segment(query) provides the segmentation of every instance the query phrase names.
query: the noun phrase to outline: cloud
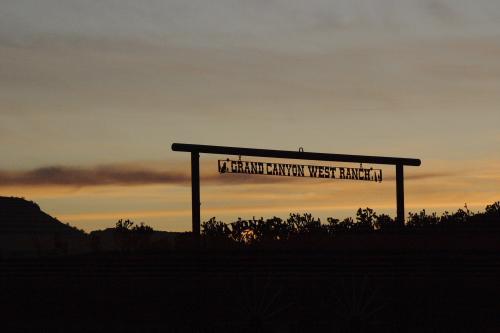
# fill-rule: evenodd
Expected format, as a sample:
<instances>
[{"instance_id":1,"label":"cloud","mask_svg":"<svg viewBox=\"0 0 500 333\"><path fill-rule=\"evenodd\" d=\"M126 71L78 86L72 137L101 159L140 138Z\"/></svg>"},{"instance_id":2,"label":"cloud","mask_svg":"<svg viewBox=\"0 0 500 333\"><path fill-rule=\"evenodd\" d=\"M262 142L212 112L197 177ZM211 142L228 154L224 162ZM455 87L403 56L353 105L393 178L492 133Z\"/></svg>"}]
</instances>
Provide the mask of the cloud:
<instances>
[{"instance_id":1,"label":"cloud","mask_svg":"<svg viewBox=\"0 0 500 333\"><path fill-rule=\"evenodd\" d=\"M78 187L123 185L127 186L164 184L183 185L189 185L191 178L189 168L172 167L168 170L154 166L127 164L110 164L91 167L48 166L22 171L0 170L0 187L24 186L29 187ZM265 177L242 175L220 175L216 173L203 173L201 177L201 182L207 184L270 184L298 180L287 177Z\"/></svg>"},{"instance_id":2,"label":"cloud","mask_svg":"<svg viewBox=\"0 0 500 333\"><path fill-rule=\"evenodd\" d=\"M306 3L298 0L256 1L239 1L217 0L208 2L201 0L170 0L166 1L154 0L141 1L123 0L102 0L97 2L89 0L30 0L24 1L8 0L2 2L2 11L0 15L0 39L12 42L52 38L60 38L107 39L111 40L126 39L160 40L165 39L192 39L202 44L203 37L224 36L229 39L264 39L285 33L325 28L341 30L348 28L390 26L405 27L409 30L424 29L432 31L444 24L459 23L496 23L500 6L493 0L477 0L473 2L462 0L402 1L382 0L371 1L335 0L311 0Z\"/></svg>"},{"instance_id":3,"label":"cloud","mask_svg":"<svg viewBox=\"0 0 500 333\"><path fill-rule=\"evenodd\" d=\"M121 185L128 186L161 184L182 185L189 186L191 178L189 167L181 168L177 166L167 169L141 164L110 164L91 167L49 166L22 171L0 170L0 187L24 186L31 187L76 187ZM263 176L259 175L229 174L221 175L215 172L208 171L201 174L201 184L214 185L252 184L299 183L310 179L308 177L304 178ZM448 172L427 172L423 173L405 174L405 180L418 180L450 176ZM384 176L384 180L393 181L395 177L391 174ZM331 179L314 179L320 182L331 182ZM201 168L207 170L207 165Z\"/></svg>"},{"instance_id":4,"label":"cloud","mask_svg":"<svg viewBox=\"0 0 500 333\"><path fill-rule=\"evenodd\" d=\"M49 166L26 171L0 171L0 186L69 186L73 187L94 186L119 185L136 185L159 184L174 184L187 183L189 179L187 175L177 172L173 172L157 170L150 168L113 165L108 165L89 168L81 168L58 166Z\"/></svg>"}]
</instances>

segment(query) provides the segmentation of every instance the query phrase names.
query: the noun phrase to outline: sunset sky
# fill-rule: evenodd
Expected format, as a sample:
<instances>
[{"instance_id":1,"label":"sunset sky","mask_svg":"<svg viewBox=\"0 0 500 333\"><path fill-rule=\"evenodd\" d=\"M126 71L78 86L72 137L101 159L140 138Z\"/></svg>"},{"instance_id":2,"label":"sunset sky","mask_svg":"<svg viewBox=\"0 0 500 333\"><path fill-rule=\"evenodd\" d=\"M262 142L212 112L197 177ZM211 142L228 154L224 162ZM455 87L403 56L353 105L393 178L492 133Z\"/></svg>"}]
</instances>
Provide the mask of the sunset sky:
<instances>
[{"instance_id":1,"label":"sunset sky","mask_svg":"<svg viewBox=\"0 0 500 333\"><path fill-rule=\"evenodd\" d=\"M500 4L499 0L307 0L246 1L242 0L1 0L0 13L0 196L22 196L39 204L46 213L87 231L113 226L120 217L145 222L156 229L177 231L190 230L190 159L187 153L171 152L171 143L177 142L293 150L317 152L409 157L422 159L421 167L406 167L406 211L441 211L462 208L465 202L474 211L500 199ZM383 167L385 179L381 184L339 180L299 179L279 177L217 175L217 156L202 155L202 220L215 216L228 222L235 218L286 216L290 212L310 212L321 218L353 216L357 207L370 207L395 216L395 187L393 167Z\"/></svg>"}]
</instances>

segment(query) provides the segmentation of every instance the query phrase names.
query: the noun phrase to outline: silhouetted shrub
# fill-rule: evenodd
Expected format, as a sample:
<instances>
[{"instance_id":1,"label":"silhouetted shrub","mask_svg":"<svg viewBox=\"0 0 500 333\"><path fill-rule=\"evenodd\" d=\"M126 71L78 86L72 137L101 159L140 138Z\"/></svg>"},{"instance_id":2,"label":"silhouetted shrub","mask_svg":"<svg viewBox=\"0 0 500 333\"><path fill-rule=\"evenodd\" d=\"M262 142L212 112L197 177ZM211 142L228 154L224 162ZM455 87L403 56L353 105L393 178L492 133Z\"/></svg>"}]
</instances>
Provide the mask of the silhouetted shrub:
<instances>
[{"instance_id":1,"label":"silhouetted shrub","mask_svg":"<svg viewBox=\"0 0 500 333\"><path fill-rule=\"evenodd\" d=\"M290 227L290 233L295 235L312 234L317 234L321 233L323 229L321 225L320 219L315 219L309 212L304 214L290 214L289 218L287 219L287 223Z\"/></svg>"},{"instance_id":2,"label":"silhouetted shrub","mask_svg":"<svg viewBox=\"0 0 500 333\"><path fill-rule=\"evenodd\" d=\"M261 241L265 242L274 241L281 241L288 240L290 236L290 226L288 222L283 220L277 216L272 218L268 219L260 225L260 229L258 234Z\"/></svg>"},{"instance_id":3,"label":"silhouetted shrub","mask_svg":"<svg viewBox=\"0 0 500 333\"><path fill-rule=\"evenodd\" d=\"M374 230L374 222L376 221L377 215L374 211L374 210L369 208L363 209L359 208L357 211L356 218L356 223L352 226L354 227L356 231L363 232L369 232Z\"/></svg>"},{"instance_id":4,"label":"silhouetted shrub","mask_svg":"<svg viewBox=\"0 0 500 333\"><path fill-rule=\"evenodd\" d=\"M437 213L432 213L431 215L427 215L425 209L418 212L420 213L415 213L409 212L407 221L406 226L410 228L419 228L428 227L436 225L440 222L440 218L435 214Z\"/></svg>"},{"instance_id":5,"label":"silhouetted shrub","mask_svg":"<svg viewBox=\"0 0 500 333\"><path fill-rule=\"evenodd\" d=\"M341 221L338 219L333 218L328 216L327 220L328 224L326 228L327 228L329 234L343 233L351 231L353 229L354 223L353 219L349 217Z\"/></svg>"},{"instance_id":6,"label":"silhouetted shrub","mask_svg":"<svg viewBox=\"0 0 500 333\"><path fill-rule=\"evenodd\" d=\"M490 205L487 205L485 209L485 214L496 218L500 218L500 201L498 201Z\"/></svg>"},{"instance_id":7,"label":"silhouetted shrub","mask_svg":"<svg viewBox=\"0 0 500 333\"><path fill-rule=\"evenodd\" d=\"M115 241L122 252L129 252L139 250L143 250L147 248L149 244L150 237L154 231L152 227L148 226L141 222L139 225L135 225L131 220L124 220L120 219L115 225L114 234Z\"/></svg>"},{"instance_id":8,"label":"silhouetted shrub","mask_svg":"<svg viewBox=\"0 0 500 333\"><path fill-rule=\"evenodd\" d=\"M384 214L380 214L375 217L375 221L373 223L374 229L377 230L385 230L383 231L390 230L394 230L399 228L398 224L397 226L394 219L393 219L388 215Z\"/></svg>"},{"instance_id":9,"label":"silhouetted shrub","mask_svg":"<svg viewBox=\"0 0 500 333\"><path fill-rule=\"evenodd\" d=\"M258 219L244 220L240 218L236 221L229 224L219 221L214 217L202 224L202 233L205 238L215 240L229 240L236 244L263 244L281 241L295 241L309 239L321 240L331 238L338 234L353 233L371 233L388 231L437 230L460 230L464 228L479 227L483 228L500 227L500 201L487 206L484 213L474 213L469 210L467 205L453 213L445 212L440 216L435 213L427 214L426 209L416 213L409 212L405 226L397 225L396 220L385 214L378 215L372 208L358 209L356 213L356 221L349 217L341 220L328 216L326 224L322 224L319 218L314 217L308 213L301 214L295 213L290 215L285 221L277 216L266 220L262 218Z\"/></svg>"},{"instance_id":10,"label":"silhouetted shrub","mask_svg":"<svg viewBox=\"0 0 500 333\"><path fill-rule=\"evenodd\" d=\"M212 217L210 220L202 223L201 226L204 235L208 237L228 237L231 232L228 226L224 223L220 221L217 221L215 217Z\"/></svg>"}]
</instances>

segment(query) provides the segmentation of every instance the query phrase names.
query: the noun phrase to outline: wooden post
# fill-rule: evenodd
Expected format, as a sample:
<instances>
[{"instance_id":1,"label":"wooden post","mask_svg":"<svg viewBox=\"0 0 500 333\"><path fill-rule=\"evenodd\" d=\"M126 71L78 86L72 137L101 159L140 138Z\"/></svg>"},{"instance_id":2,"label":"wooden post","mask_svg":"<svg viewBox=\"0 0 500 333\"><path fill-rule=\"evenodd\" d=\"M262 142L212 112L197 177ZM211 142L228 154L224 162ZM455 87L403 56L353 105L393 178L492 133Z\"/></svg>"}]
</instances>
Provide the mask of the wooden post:
<instances>
[{"instance_id":1,"label":"wooden post","mask_svg":"<svg viewBox=\"0 0 500 333\"><path fill-rule=\"evenodd\" d=\"M405 220L404 197L404 181L403 164L396 164L396 187L397 209L397 222L400 226L404 226Z\"/></svg>"},{"instance_id":2,"label":"wooden post","mask_svg":"<svg viewBox=\"0 0 500 333\"><path fill-rule=\"evenodd\" d=\"M200 197L200 183L199 160L199 154L196 150L191 153L191 171L192 193L192 228L193 238L196 244L198 243L200 236L200 204L201 206Z\"/></svg>"}]
</instances>

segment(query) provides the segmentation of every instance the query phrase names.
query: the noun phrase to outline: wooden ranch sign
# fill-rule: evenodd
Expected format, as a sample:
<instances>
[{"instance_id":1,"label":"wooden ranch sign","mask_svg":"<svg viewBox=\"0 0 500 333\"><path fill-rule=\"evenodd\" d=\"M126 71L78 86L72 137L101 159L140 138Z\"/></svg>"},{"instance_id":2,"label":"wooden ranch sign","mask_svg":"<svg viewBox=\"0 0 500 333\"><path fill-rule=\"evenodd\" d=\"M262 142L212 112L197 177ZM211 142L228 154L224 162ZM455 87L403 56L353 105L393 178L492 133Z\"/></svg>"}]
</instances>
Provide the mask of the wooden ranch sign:
<instances>
[{"instance_id":1,"label":"wooden ranch sign","mask_svg":"<svg viewBox=\"0 0 500 333\"><path fill-rule=\"evenodd\" d=\"M238 174L261 175L283 176L290 177L302 177L321 178L355 180L366 181L382 182L382 169L364 168L361 166L358 168L330 166L309 165L277 163L273 162L262 162L234 160L227 159L225 160L218 160L218 170L220 174L229 173Z\"/></svg>"},{"instance_id":2,"label":"wooden ranch sign","mask_svg":"<svg viewBox=\"0 0 500 333\"><path fill-rule=\"evenodd\" d=\"M219 173L251 174L296 177L343 179L378 182L382 182L382 169L362 168L362 163L384 165L391 165L395 167L396 193L396 205L397 215L396 219L399 224L404 224L404 166L421 166L421 160L412 158L354 155L330 153L304 152L303 150L293 151L263 149L193 144L175 143L171 145L173 151L188 152L191 156L191 178L192 224L194 237L199 241L200 229L200 154L210 154L232 156L239 156L291 160L332 162L349 163L360 163L360 168L279 163L246 161L236 160L219 160Z\"/></svg>"}]
</instances>

